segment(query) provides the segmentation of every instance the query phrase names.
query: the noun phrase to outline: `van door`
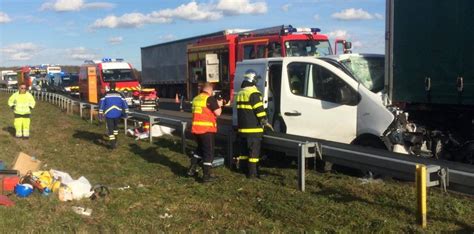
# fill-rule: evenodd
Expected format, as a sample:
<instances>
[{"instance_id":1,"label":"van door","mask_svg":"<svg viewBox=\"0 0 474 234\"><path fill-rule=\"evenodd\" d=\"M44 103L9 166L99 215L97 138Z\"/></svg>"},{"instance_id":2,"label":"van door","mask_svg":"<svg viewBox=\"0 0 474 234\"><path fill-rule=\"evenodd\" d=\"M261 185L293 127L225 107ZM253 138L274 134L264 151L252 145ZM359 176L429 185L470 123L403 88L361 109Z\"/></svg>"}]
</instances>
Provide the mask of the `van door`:
<instances>
[{"instance_id":1,"label":"van door","mask_svg":"<svg viewBox=\"0 0 474 234\"><path fill-rule=\"evenodd\" d=\"M292 60L286 61L283 65L281 92L281 115L286 126L286 133L323 139L345 143L349 143L356 137L357 119L357 105L360 101L360 97L357 91L357 83L349 78L349 77L329 64L320 60L312 60L309 62Z\"/></svg>"}]
</instances>

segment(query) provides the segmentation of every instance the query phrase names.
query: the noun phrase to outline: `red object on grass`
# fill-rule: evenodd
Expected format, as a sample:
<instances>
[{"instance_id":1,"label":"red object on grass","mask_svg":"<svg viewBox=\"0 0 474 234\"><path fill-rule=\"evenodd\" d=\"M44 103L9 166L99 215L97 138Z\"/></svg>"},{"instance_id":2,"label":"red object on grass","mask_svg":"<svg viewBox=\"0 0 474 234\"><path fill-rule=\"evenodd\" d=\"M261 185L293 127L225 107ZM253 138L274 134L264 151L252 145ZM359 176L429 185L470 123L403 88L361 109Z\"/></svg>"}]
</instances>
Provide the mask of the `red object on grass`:
<instances>
[{"instance_id":1,"label":"red object on grass","mask_svg":"<svg viewBox=\"0 0 474 234\"><path fill-rule=\"evenodd\" d=\"M3 190L6 191L13 191L15 186L19 183L20 178L17 176L11 176L7 177L4 177L3 180Z\"/></svg>"},{"instance_id":2,"label":"red object on grass","mask_svg":"<svg viewBox=\"0 0 474 234\"><path fill-rule=\"evenodd\" d=\"M15 203L6 196L4 195L0 195L0 205L7 206L7 207L15 205Z\"/></svg>"}]
</instances>

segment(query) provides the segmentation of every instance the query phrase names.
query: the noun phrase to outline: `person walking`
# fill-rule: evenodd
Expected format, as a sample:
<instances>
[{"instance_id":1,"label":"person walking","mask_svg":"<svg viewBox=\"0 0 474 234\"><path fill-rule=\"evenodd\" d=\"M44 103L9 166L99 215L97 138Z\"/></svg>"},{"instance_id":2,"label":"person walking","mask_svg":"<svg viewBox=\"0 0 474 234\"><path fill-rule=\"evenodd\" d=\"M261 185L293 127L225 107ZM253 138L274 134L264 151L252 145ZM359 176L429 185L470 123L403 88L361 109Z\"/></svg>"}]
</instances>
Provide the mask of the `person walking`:
<instances>
[{"instance_id":1,"label":"person walking","mask_svg":"<svg viewBox=\"0 0 474 234\"><path fill-rule=\"evenodd\" d=\"M248 178L254 178L259 177L258 164L260 160L261 142L263 136L264 126L273 129L268 122L267 117L262 100L262 95L256 86L260 77L254 70L250 69L245 72L243 81L241 85L241 90L237 93L236 102L238 125L238 135L240 142L240 154L238 157L239 169L246 174Z\"/></svg>"},{"instance_id":2,"label":"person walking","mask_svg":"<svg viewBox=\"0 0 474 234\"><path fill-rule=\"evenodd\" d=\"M213 87L211 83L204 83L201 89L201 93L194 98L192 102L192 111L193 115L192 122L192 133L195 137L197 144L197 149L191 158L191 164L187 174L189 176L196 176L197 174L198 164L202 162L203 173L202 182L209 182L215 179L211 172L212 168L212 163L214 159L214 153L215 135L217 132L217 117L221 115L222 111L223 100L217 100L213 95Z\"/></svg>"},{"instance_id":3,"label":"person walking","mask_svg":"<svg viewBox=\"0 0 474 234\"><path fill-rule=\"evenodd\" d=\"M15 137L20 138L22 137L26 139L30 138L30 132L31 112L34 107L36 103L34 97L28 92L25 84L21 84L19 87L19 91L10 96L8 103L10 107L14 112L14 117Z\"/></svg>"},{"instance_id":4,"label":"person walking","mask_svg":"<svg viewBox=\"0 0 474 234\"><path fill-rule=\"evenodd\" d=\"M116 91L116 85L113 81L110 84L110 90L106 93L104 97L100 99L99 108L99 118L102 119L105 117L108 137L109 143L110 148L113 149L117 148L118 125L122 117L126 118L129 112L127 103L124 97L120 93Z\"/></svg>"}]
</instances>

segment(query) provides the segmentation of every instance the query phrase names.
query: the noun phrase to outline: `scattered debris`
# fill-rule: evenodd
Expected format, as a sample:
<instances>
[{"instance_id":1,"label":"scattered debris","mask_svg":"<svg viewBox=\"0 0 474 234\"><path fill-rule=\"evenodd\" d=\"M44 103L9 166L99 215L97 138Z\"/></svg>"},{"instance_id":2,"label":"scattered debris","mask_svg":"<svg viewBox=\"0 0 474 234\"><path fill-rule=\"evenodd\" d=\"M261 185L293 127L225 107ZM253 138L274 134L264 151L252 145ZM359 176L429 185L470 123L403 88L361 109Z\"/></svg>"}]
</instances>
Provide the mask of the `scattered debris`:
<instances>
[{"instance_id":1,"label":"scattered debris","mask_svg":"<svg viewBox=\"0 0 474 234\"><path fill-rule=\"evenodd\" d=\"M121 191L126 190L132 188L128 185L123 187L117 188L119 190L123 190Z\"/></svg>"},{"instance_id":2,"label":"scattered debris","mask_svg":"<svg viewBox=\"0 0 474 234\"><path fill-rule=\"evenodd\" d=\"M40 169L41 168L41 164L42 162L34 157L30 156L29 155L22 152L21 151L14 161L12 169L14 170L18 170L21 176L27 175L26 174L30 171L36 171Z\"/></svg>"},{"instance_id":3,"label":"scattered debris","mask_svg":"<svg viewBox=\"0 0 474 234\"><path fill-rule=\"evenodd\" d=\"M174 216L167 213L163 214L165 215L160 215L158 216L162 219L172 218Z\"/></svg>"},{"instance_id":4,"label":"scattered debris","mask_svg":"<svg viewBox=\"0 0 474 234\"><path fill-rule=\"evenodd\" d=\"M13 206L16 204L6 196L4 195L0 195L0 206L4 206L8 207Z\"/></svg>"},{"instance_id":5,"label":"scattered debris","mask_svg":"<svg viewBox=\"0 0 474 234\"><path fill-rule=\"evenodd\" d=\"M383 183L383 180L381 179L365 178L358 178L358 181L359 179L361 185L368 184L374 184Z\"/></svg>"},{"instance_id":6,"label":"scattered debris","mask_svg":"<svg viewBox=\"0 0 474 234\"><path fill-rule=\"evenodd\" d=\"M91 208L87 208L75 206L72 206L72 210L77 214L87 216L91 216L92 212L92 209Z\"/></svg>"}]
</instances>

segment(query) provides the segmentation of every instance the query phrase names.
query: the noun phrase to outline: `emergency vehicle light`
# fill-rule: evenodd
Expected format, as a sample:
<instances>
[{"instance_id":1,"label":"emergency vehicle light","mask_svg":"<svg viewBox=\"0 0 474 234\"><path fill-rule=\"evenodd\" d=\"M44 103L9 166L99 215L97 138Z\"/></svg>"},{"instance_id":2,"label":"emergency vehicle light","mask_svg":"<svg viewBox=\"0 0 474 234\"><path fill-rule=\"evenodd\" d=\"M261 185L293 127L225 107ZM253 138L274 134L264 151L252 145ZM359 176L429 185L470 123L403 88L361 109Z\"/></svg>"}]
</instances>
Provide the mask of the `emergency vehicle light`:
<instances>
[{"instance_id":1,"label":"emergency vehicle light","mask_svg":"<svg viewBox=\"0 0 474 234\"><path fill-rule=\"evenodd\" d=\"M102 62L112 62L112 59L110 58L104 58L103 57Z\"/></svg>"},{"instance_id":2,"label":"emergency vehicle light","mask_svg":"<svg viewBox=\"0 0 474 234\"><path fill-rule=\"evenodd\" d=\"M116 58L115 61L118 62L122 62L125 60L122 58Z\"/></svg>"},{"instance_id":3,"label":"emergency vehicle light","mask_svg":"<svg viewBox=\"0 0 474 234\"><path fill-rule=\"evenodd\" d=\"M319 28L295 28L290 25L285 29L286 34L287 33L317 33L321 31Z\"/></svg>"}]
</instances>

